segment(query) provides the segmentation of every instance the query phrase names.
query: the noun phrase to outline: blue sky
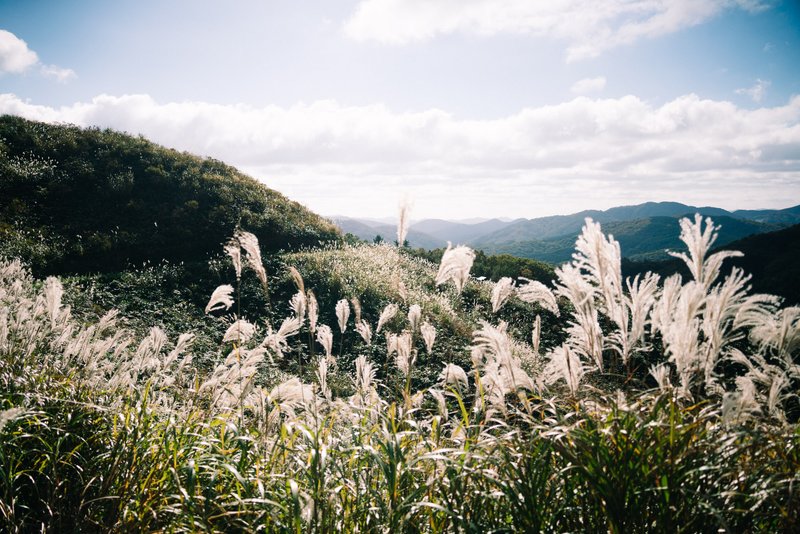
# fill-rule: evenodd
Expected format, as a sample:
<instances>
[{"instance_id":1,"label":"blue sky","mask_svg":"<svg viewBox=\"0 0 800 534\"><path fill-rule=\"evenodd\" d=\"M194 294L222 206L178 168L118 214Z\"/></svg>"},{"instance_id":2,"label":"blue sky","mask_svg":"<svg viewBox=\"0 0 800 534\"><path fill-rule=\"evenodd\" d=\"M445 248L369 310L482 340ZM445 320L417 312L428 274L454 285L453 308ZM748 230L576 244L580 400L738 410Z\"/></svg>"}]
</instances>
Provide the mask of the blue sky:
<instances>
[{"instance_id":1,"label":"blue sky","mask_svg":"<svg viewBox=\"0 0 800 534\"><path fill-rule=\"evenodd\" d=\"M797 2L742 0L532 0L196 1L3 1L0 12L0 111L42 120L109 127L142 134L161 144L225 160L320 213L391 217L401 196L412 198L415 217L531 217L654 200L671 200L730 208L785 207L800 203L800 10Z\"/></svg>"}]
</instances>

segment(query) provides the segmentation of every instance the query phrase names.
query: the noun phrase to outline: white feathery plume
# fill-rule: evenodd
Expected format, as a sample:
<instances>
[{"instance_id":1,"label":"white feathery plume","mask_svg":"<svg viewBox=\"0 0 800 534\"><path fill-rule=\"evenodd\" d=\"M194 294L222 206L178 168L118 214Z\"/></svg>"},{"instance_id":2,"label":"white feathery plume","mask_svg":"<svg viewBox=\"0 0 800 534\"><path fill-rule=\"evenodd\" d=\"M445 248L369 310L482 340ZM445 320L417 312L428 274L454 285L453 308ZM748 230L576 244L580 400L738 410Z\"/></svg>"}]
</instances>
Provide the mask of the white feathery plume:
<instances>
[{"instance_id":1,"label":"white feathery plume","mask_svg":"<svg viewBox=\"0 0 800 534\"><path fill-rule=\"evenodd\" d=\"M800 307L795 306L778 309L780 302L779 298L769 295L756 294L750 296L737 312L733 328L749 328L749 338L762 352L772 350L780 354L790 354L800 347Z\"/></svg>"},{"instance_id":2,"label":"white feathery plume","mask_svg":"<svg viewBox=\"0 0 800 534\"><path fill-rule=\"evenodd\" d=\"M703 219L700 214L696 214L693 222L686 218L680 220L681 233L680 238L686 245L688 249L688 254L681 252L669 252L669 254L684 261L696 282L700 283L705 289L709 289L718 276L722 263L726 258L742 256L740 251L720 251L706 258L706 255L716 240L719 227L714 225L710 218L705 218L706 228L702 228Z\"/></svg>"},{"instance_id":3,"label":"white feathery plume","mask_svg":"<svg viewBox=\"0 0 800 534\"><path fill-rule=\"evenodd\" d=\"M706 385L710 386L716 379L713 369L732 343L744 337L744 333L736 330L736 320L737 312L745 306L752 306L753 302L748 296L750 276L744 274L742 270L734 267L731 273L721 284L716 285L707 291L704 305L702 309L702 318L701 329L703 333L703 340L700 346L700 357L704 363L703 368Z\"/></svg>"},{"instance_id":4,"label":"white feathery plume","mask_svg":"<svg viewBox=\"0 0 800 534\"><path fill-rule=\"evenodd\" d=\"M393 303L389 303L383 310L380 315L375 332L375 333L379 333L383 326L390 320L395 316L398 311L398 307Z\"/></svg>"},{"instance_id":5,"label":"white feathery plume","mask_svg":"<svg viewBox=\"0 0 800 534\"><path fill-rule=\"evenodd\" d=\"M397 352L397 342L398 334L386 332L385 334L387 351L387 356L391 356L393 354Z\"/></svg>"},{"instance_id":6,"label":"white feathery plume","mask_svg":"<svg viewBox=\"0 0 800 534\"><path fill-rule=\"evenodd\" d=\"M397 239L398 247L402 248L406 238L410 221L409 217L411 205L410 201L407 199L403 199L399 206L398 214Z\"/></svg>"},{"instance_id":7,"label":"white feathery plume","mask_svg":"<svg viewBox=\"0 0 800 534\"><path fill-rule=\"evenodd\" d=\"M571 350L569 345L565 343L553 350L550 354L550 359L544 370L545 378L546 383L552 383L562 378L566 381L570 391L573 396L576 394L581 380L585 372L585 368L579 357L575 352Z\"/></svg>"},{"instance_id":8,"label":"white feathery plume","mask_svg":"<svg viewBox=\"0 0 800 534\"><path fill-rule=\"evenodd\" d=\"M304 320L307 306L308 303L306 295L301 291L299 291L295 294L294 294L290 301L290 305L294 312L296 317L300 319L301 325Z\"/></svg>"},{"instance_id":9,"label":"white feathery plume","mask_svg":"<svg viewBox=\"0 0 800 534\"><path fill-rule=\"evenodd\" d=\"M486 362L486 353L482 347L474 345L470 347L470 359L472 366L474 370L480 372L483 368Z\"/></svg>"},{"instance_id":10,"label":"white feathery plume","mask_svg":"<svg viewBox=\"0 0 800 534\"><path fill-rule=\"evenodd\" d=\"M294 266L290 266L288 270L289 270L290 275L294 282L299 292L305 293L305 289L303 277L300 273Z\"/></svg>"},{"instance_id":11,"label":"white feathery plume","mask_svg":"<svg viewBox=\"0 0 800 534\"><path fill-rule=\"evenodd\" d=\"M356 372L355 381L356 389L360 392L365 393L370 390L375 379L375 370L373 365L363 355L356 358L355 363Z\"/></svg>"},{"instance_id":12,"label":"white feathery plume","mask_svg":"<svg viewBox=\"0 0 800 534\"><path fill-rule=\"evenodd\" d=\"M428 354L432 354L432 350L436 337L436 329L433 325L426 321L420 326L420 331L422 335Z\"/></svg>"},{"instance_id":13,"label":"white feathery plume","mask_svg":"<svg viewBox=\"0 0 800 534\"><path fill-rule=\"evenodd\" d=\"M737 390L733 392L727 392L723 395L722 402L722 419L725 424L734 424L739 422L743 419L749 418L753 414L759 411L756 386L750 378L746 376L736 378Z\"/></svg>"},{"instance_id":14,"label":"white feathery plume","mask_svg":"<svg viewBox=\"0 0 800 534\"><path fill-rule=\"evenodd\" d=\"M333 341L333 336L332 331L330 327L326 325L318 325L316 333L316 339L319 344L324 348L327 358L331 358L332 349Z\"/></svg>"},{"instance_id":15,"label":"white feathery plume","mask_svg":"<svg viewBox=\"0 0 800 534\"><path fill-rule=\"evenodd\" d=\"M569 343L572 349L592 360L599 370L603 371L603 361L604 337L598 321L598 311L594 301L597 289L585 279L579 267L570 262L556 269L556 274L559 280L559 284L556 288L556 293L567 298L573 305L573 319L568 324Z\"/></svg>"},{"instance_id":16,"label":"white feathery plume","mask_svg":"<svg viewBox=\"0 0 800 534\"><path fill-rule=\"evenodd\" d=\"M474 261L475 254L473 250L463 245L453 248L449 241L448 246L443 255L435 281L437 286L447 282L452 279L459 294L462 290L469 277L469 272Z\"/></svg>"},{"instance_id":17,"label":"white feathery plume","mask_svg":"<svg viewBox=\"0 0 800 534\"><path fill-rule=\"evenodd\" d=\"M649 317L657 301L659 276L653 273L648 273L641 278L637 275L633 280L627 278L626 283L628 290L627 295L622 295L622 302L621 311L617 317L612 317L619 329L616 336L611 336L616 338L615 348L621 355L624 365L635 351L650 348L645 342L645 331Z\"/></svg>"},{"instance_id":18,"label":"white feathery plume","mask_svg":"<svg viewBox=\"0 0 800 534\"><path fill-rule=\"evenodd\" d=\"M658 386L661 391L667 391L671 388L671 384L669 376L670 372L670 367L666 364L662 363L657 365L651 366L648 373L656 380Z\"/></svg>"},{"instance_id":19,"label":"white feathery plume","mask_svg":"<svg viewBox=\"0 0 800 534\"><path fill-rule=\"evenodd\" d=\"M288 317L283 320L281 325L277 332L273 332L271 327L268 326L268 330L267 335L262 343L262 346L272 349L279 357L283 357L283 351L288 349L287 338L297 334L301 327L300 320L296 317Z\"/></svg>"},{"instance_id":20,"label":"white feathery plume","mask_svg":"<svg viewBox=\"0 0 800 534\"><path fill-rule=\"evenodd\" d=\"M0 310L0 352L4 352L8 350L9 328L9 322L8 317L9 311L7 307L2 307Z\"/></svg>"},{"instance_id":21,"label":"white feathery plume","mask_svg":"<svg viewBox=\"0 0 800 534\"><path fill-rule=\"evenodd\" d=\"M671 362L675 364L676 370L681 382L682 393L688 393L692 381L696 373L703 370L705 362L702 362L699 338L701 330L701 312L706 294L704 287L693 280L682 286L680 277L676 275L665 280L661 296L653 311L653 328L661 332L665 351Z\"/></svg>"},{"instance_id":22,"label":"white feathery plume","mask_svg":"<svg viewBox=\"0 0 800 534\"><path fill-rule=\"evenodd\" d=\"M21 407L12 408L0 411L0 432L2 432L3 428L9 423L19 418L25 413L25 409Z\"/></svg>"},{"instance_id":23,"label":"white feathery plume","mask_svg":"<svg viewBox=\"0 0 800 534\"><path fill-rule=\"evenodd\" d=\"M331 400L331 391L327 384L328 362L328 357L319 357L318 360L317 370L316 373L321 393L327 400Z\"/></svg>"},{"instance_id":24,"label":"white feathery plume","mask_svg":"<svg viewBox=\"0 0 800 534\"><path fill-rule=\"evenodd\" d=\"M446 385L455 386L460 391L467 388L468 384L468 378L464 369L455 364L449 363L445 365L445 366L438 379Z\"/></svg>"},{"instance_id":25,"label":"white feathery plume","mask_svg":"<svg viewBox=\"0 0 800 534\"><path fill-rule=\"evenodd\" d=\"M421 308L418 304L414 304L409 307L408 319L412 332L416 332L418 328L421 317Z\"/></svg>"},{"instance_id":26,"label":"white feathery plume","mask_svg":"<svg viewBox=\"0 0 800 534\"><path fill-rule=\"evenodd\" d=\"M441 417L446 419L448 415L448 412L446 400L444 393L440 390L435 388L429 388L428 391L430 395L434 398L437 403L439 413Z\"/></svg>"},{"instance_id":27,"label":"white feathery plume","mask_svg":"<svg viewBox=\"0 0 800 534\"><path fill-rule=\"evenodd\" d=\"M238 319L232 323L225 333L222 341L223 343L230 342L235 342L239 344L244 344L249 340L256 331L256 326L242 319Z\"/></svg>"},{"instance_id":28,"label":"white feathery plume","mask_svg":"<svg viewBox=\"0 0 800 534\"><path fill-rule=\"evenodd\" d=\"M503 277L495 283L491 293L492 312L497 313L507 300L514 292L514 286L512 278L508 277Z\"/></svg>"},{"instance_id":29,"label":"white feathery plume","mask_svg":"<svg viewBox=\"0 0 800 534\"><path fill-rule=\"evenodd\" d=\"M112 309L102 316L97 325L97 332L102 333L115 328L117 324L117 319L119 316L119 310L115 309Z\"/></svg>"},{"instance_id":30,"label":"white feathery plume","mask_svg":"<svg viewBox=\"0 0 800 534\"><path fill-rule=\"evenodd\" d=\"M231 259L234 267L237 280L241 279L242 266L241 250L238 239L232 237L223 248L225 252Z\"/></svg>"},{"instance_id":31,"label":"white feathery plume","mask_svg":"<svg viewBox=\"0 0 800 534\"><path fill-rule=\"evenodd\" d=\"M281 325L277 333L277 335L285 340L287 338L296 335L299 331L301 327L300 320L296 317L288 317L283 320Z\"/></svg>"},{"instance_id":32,"label":"white feathery plume","mask_svg":"<svg viewBox=\"0 0 800 534\"><path fill-rule=\"evenodd\" d=\"M410 332L406 331L395 337L396 341L396 351L397 353L395 361L396 365L407 378L411 371L413 365L416 359L416 355L412 348L412 336Z\"/></svg>"},{"instance_id":33,"label":"white feathery plume","mask_svg":"<svg viewBox=\"0 0 800 534\"><path fill-rule=\"evenodd\" d=\"M241 247L246 253L248 264L255 272L264 287L267 287L267 279L266 272L263 265L261 254L257 237L251 233L243 231L237 231L235 235Z\"/></svg>"},{"instance_id":34,"label":"white feathery plume","mask_svg":"<svg viewBox=\"0 0 800 534\"><path fill-rule=\"evenodd\" d=\"M590 218L586 218L585 223L575 245L576 251L573 255L572 264L583 273L594 286L598 297L602 297L601 303L607 306L601 311L610 312L609 306L619 305L620 297L622 293L621 260L620 244L610 235L608 237L604 235L599 224L595 222Z\"/></svg>"},{"instance_id":35,"label":"white feathery plume","mask_svg":"<svg viewBox=\"0 0 800 534\"><path fill-rule=\"evenodd\" d=\"M335 308L336 314L338 321L339 327L342 333L346 331L348 319L350 314L350 308L347 299L342 299L337 302Z\"/></svg>"},{"instance_id":36,"label":"white feathery plume","mask_svg":"<svg viewBox=\"0 0 800 534\"><path fill-rule=\"evenodd\" d=\"M541 335L541 317L538 313L534 321L532 332L532 346L534 354L538 356L540 347Z\"/></svg>"},{"instance_id":37,"label":"white feathery plume","mask_svg":"<svg viewBox=\"0 0 800 534\"><path fill-rule=\"evenodd\" d=\"M408 295L407 289L405 284L400 274L399 270L395 270L392 275L391 282L392 288L394 288L400 298L404 303L407 301Z\"/></svg>"},{"instance_id":38,"label":"white feathery plume","mask_svg":"<svg viewBox=\"0 0 800 534\"><path fill-rule=\"evenodd\" d=\"M556 299L552 291L540 282L528 279L523 277L519 277L520 281L525 282L515 289L516 296L522 301L530 303L537 303L543 308L558 316L560 315Z\"/></svg>"},{"instance_id":39,"label":"white feathery plume","mask_svg":"<svg viewBox=\"0 0 800 534\"><path fill-rule=\"evenodd\" d=\"M234 290L234 289L231 285L225 284L217 287L212 294L208 303L205 309L205 313L207 314L213 311L226 310L232 306L234 302L231 296Z\"/></svg>"},{"instance_id":40,"label":"white feathery plume","mask_svg":"<svg viewBox=\"0 0 800 534\"><path fill-rule=\"evenodd\" d=\"M360 302L357 297L350 298L350 300L354 313L354 323L359 323L362 319L362 310Z\"/></svg>"},{"instance_id":41,"label":"white feathery plume","mask_svg":"<svg viewBox=\"0 0 800 534\"><path fill-rule=\"evenodd\" d=\"M195 337L195 334L189 333L182 333L179 337L175 347L169 354L166 361L170 362L175 360L188 349ZM184 367L190 363L192 359L191 354L182 359L178 367L178 371L181 371Z\"/></svg>"},{"instance_id":42,"label":"white feathery plume","mask_svg":"<svg viewBox=\"0 0 800 534\"><path fill-rule=\"evenodd\" d=\"M785 373L773 372L771 377L772 379L768 393L767 400L767 408L770 414L782 421L785 421L785 415L783 411L780 407L780 403L790 397L795 395L790 391L788 395L782 392L790 385L790 381Z\"/></svg>"},{"instance_id":43,"label":"white feathery plume","mask_svg":"<svg viewBox=\"0 0 800 534\"><path fill-rule=\"evenodd\" d=\"M496 328L483 320L481 329L473 332L473 346L480 351L473 351L474 363L478 363L475 368L481 368L484 372L482 382L493 389L491 394L497 396L492 404L504 410L504 396L508 393L515 393L520 389L532 390L536 387L535 383L522 367L520 359L515 355L512 342L507 333L507 323L501 322Z\"/></svg>"},{"instance_id":44,"label":"white feathery plume","mask_svg":"<svg viewBox=\"0 0 800 534\"><path fill-rule=\"evenodd\" d=\"M152 327L147 335L141 342L136 350L135 357L138 372L157 370L161 367L161 363L158 357L167 341L167 336L161 328L157 327Z\"/></svg>"},{"instance_id":45,"label":"white feathery plume","mask_svg":"<svg viewBox=\"0 0 800 534\"><path fill-rule=\"evenodd\" d=\"M267 398L268 403L274 406L269 416L268 424L276 424L281 414L285 415L291 420L296 419L298 409L306 407L314 401L315 397L312 386L303 383L297 378L292 378L278 385L271 390Z\"/></svg>"},{"instance_id":46,"label":"white feathery plume","mask_svg":"<svg viewBox=\"0 0 800 534\"><path fill-rule=\"evenodd\" d=\"M368 324L366 320L363 319L355 325L355 329L360 335L366 344L369 345L371 344L372 333L370 325Z\"/></svg>"},{"instance_id":47,"label":"white feathery plume","mask_svg":"<svg viewBox=\"0 0 800 534\"><path fill-rule=\"evenodd\" d=\"M307 295L307 310L309 321L309 328L312 333L316 332L319 313L319 309L317 300L313 292L309 291Z\"/></svg>"},{"instance_id":48,"label":"white feathery plume","mask_svg":"<svg viewBox=\"0 0 800 534\"><path fill-rule=\"evenodd\" d=\"M44 288L46 305L48 313L50 317L52 326L55 326L58 317L63 295L63 287L58 278L50 276L46 279Z\"/></svg>"}]
</instances>

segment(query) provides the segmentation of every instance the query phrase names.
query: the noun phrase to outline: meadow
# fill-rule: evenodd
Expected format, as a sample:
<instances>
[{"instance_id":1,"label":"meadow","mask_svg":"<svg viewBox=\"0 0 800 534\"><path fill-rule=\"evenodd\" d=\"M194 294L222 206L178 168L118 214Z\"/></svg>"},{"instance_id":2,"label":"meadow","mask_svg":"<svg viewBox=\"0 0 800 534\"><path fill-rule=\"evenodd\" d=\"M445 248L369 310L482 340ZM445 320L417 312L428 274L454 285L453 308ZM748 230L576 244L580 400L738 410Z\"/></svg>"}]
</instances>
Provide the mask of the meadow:
<instances>
[{"instance_id":1,"label":"meadow","mask_svg":"<svg viewBox=\"0 0 800 534\"><path fill-rule=\"evenodd\" d=\"M469 276L475 252L463 246L447 248L438 266L387 244L331 244L283 254L278 265L263 257L256 235L237 229L211 266L220 279L204 307L188 302L178 309L205 312L206 330L175 335L162 324L143 331L116 310L73 311L65 302L80 302L85 287L50 277L37 280L17 258L0 262L0 530L11 532L259 532L796 532L800 527L800 406L796 392L800 377L800 308L782 306L779 297L751 293L749 277L738 268L721 277L722 263L736 252L710 252L718 227L700 217L681 220L682 259L692 276L622 278L620 244L587 219L571 261L556 268L554 284L520 278L479 281ZM217 331L215 348L206 339Z\"/></svg>"}]
</instances>

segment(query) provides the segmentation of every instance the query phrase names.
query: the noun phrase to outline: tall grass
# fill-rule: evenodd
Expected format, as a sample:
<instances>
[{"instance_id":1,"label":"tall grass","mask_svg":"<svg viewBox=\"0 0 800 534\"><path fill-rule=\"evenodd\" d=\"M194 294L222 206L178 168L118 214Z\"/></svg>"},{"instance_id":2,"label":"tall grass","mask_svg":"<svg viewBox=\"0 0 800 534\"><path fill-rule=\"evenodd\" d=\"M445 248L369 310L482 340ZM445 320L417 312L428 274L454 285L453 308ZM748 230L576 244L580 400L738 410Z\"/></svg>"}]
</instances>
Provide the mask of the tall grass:
<instances>
[{"instance_id":1,"label":"tall grass","mask_svg":"<svg viewBox=\"0 0 800 534\"><path fill-rule=\"evenodd\" d=\"M171 341L156 327L140 341L122 327L113 311L94 324L81 324L62 303L63 290L58 280L34 281L18 261L0 263L0 531L383 532L746 531L789 532L800 530L800 429L796 423L800 310L780 307L775 297L750 294L742 272L718 279L724 255L708 253L717 229L700 219L681 222L692 279L621 278L619 245L588 220L573 261L559 269L556 287L504 279L496 287L467 278L470 251L456 246L439 272L388 246L372 246L298 253L293 275L298 292L289 303L270 303L290 313L281 322L234 316L220 344L227 356L205 375L193 366L190 334ZM524 339L504 321L478 321L513 309L516 300L535 303L536 311L564 316L563 343L541 350L541 319ZM258 268L257 244L240 234L225 247L241 278L242 253L266 292L267 272ZM342 294L312 291L299 273L312 264L326 265ZM234 286L223 284L212 297L207 312L219 315L237 305ZM467 332L462 349L453 349L439 333ZM419 376L420 365L439 368L432 378ZM461 350L463 366L450 361L446 351ZM374 305L366 309L348 304L351 296ZM471 289L484 300L486 313L479 313ZM453 278L456 289L436 286Z\"/></svg>"}]
</instances>

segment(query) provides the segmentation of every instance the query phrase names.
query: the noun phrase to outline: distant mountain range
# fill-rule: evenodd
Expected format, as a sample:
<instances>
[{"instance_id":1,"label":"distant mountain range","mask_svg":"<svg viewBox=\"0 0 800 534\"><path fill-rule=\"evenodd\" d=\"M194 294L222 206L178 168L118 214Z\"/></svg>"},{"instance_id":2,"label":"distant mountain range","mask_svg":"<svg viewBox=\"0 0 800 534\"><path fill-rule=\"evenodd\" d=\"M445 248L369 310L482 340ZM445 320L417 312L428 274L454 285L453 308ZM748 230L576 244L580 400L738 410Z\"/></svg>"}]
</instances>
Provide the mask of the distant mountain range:
<instances>
[{"instance_id":1,"label":"distant mountain range","mask_svg":"<svg viewBox=\"0 0 800 534\"><path fill-rule=\"evenodd\" d=\"M443 247L450 241L456 244L466 244L490 254L505 254L557 263L569 260L574 248L574 243L587 217L601 223L605 232L613 234L620 243L624 257L640 260L667 258L666 249L680 249L678 219L698 213L711 217L722 228L717 244L722 245L747 236L777 230L800 222L800 205L780 210L743 210L729 211L714 207L697 207L674 202L648 202L642 204L612 208L604 211L588 210L573 214L507 221L494 219L471 223L432 219L422 220L411 224L407 238L410 246L429 249ZM396 240L396 225L371 220L337 217L332 221L344 231L366 240L373 240L377 234L387 241Z\"/></svg>"}]
</instances>

